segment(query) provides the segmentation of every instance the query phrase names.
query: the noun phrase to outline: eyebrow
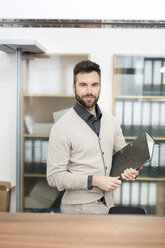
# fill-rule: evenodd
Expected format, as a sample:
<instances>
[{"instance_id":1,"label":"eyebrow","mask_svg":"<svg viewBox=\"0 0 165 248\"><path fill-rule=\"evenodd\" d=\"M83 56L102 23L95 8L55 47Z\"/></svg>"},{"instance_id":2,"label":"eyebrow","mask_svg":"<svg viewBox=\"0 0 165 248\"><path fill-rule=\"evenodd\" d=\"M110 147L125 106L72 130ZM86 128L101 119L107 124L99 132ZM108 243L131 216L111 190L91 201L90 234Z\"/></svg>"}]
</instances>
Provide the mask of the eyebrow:
<instances>
[{"instance_id":1,"label":"eyebrow","mask_svg":"<svg viewBox=\"0 0 165 248\"><path fill-rule=\"evenodd\" d=\"M90 85L96 84L100 84L100 82L94 82ZM85 82L80 82L77 84L88 84Z\"/></svg>"}]
</instances>

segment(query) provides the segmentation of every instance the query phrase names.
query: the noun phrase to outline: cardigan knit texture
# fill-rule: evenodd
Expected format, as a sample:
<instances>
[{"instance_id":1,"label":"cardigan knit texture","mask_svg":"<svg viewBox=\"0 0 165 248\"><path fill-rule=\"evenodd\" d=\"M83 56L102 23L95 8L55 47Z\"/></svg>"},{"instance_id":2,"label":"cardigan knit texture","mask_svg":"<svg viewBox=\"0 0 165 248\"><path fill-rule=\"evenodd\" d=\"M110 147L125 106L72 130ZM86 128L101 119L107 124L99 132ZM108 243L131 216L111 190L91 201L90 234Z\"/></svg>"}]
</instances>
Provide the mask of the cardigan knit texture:
<instances>
[{"instance_id":1,"label":"cardigan knit texture","mask_svg":"<svg viewBox=\"0 0 165 248\"><path fill-rule=\"evenodd\" d=\"M100 131L99 138L96 134L82 118L77 114L73 108L70 108L53 126L50 135L48 150L47 165L47 179L50 186L57 187L59 191L65 190L62 200L62 203L67 204L81 204L93 202L99 199L103 196L105 197L106 203L109 208L114 205L112 196L110 192L105 192L97 187L93 187L90 191L87 186L88 175L109 176L111 168L112 158L113 153L119 150L126 145L119 123L112 115L102 112Z\"/></svg>"}]
</instances>

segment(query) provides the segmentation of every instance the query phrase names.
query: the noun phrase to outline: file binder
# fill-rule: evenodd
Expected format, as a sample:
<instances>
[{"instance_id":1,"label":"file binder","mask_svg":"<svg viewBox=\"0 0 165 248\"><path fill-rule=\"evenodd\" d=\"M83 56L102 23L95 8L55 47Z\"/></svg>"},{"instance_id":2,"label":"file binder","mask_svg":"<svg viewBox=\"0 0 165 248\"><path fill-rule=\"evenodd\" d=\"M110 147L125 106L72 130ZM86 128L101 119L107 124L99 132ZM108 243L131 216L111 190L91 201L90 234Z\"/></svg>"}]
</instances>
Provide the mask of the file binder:
<instances>
[{"instance_id":1,"label":"file binder","mask_svg":"<svg viewBox=\"0 0 165 248\"><path fill-rule=\"evenodd\" d=\"M159 160L159 154L160 146L159 144L155 144L154 146L154 150L151 162L150 172L150 176L153 177L159 177L160 172L159 169L160 171Z\"/></svg>"},{"instance_id":2,"label":"file binder","mask_svg":"<svg viewBox=\"0 0 165 248\"><path fill-rule=\"evenodd\" d=\"M123 108L123 103L124 105L123 101L116 101L115 106L115 115L117 119L118 119L120 123L121 129L123 129L123 115L124 117L123 113L124 115Z\"/></svg>"},{"instance_id":3,"label":"file binder","mask_svg":"<svg viewBox=\"0 0 165 248\"><path fill-rule=\"evenodd\" d=\"M122 185L122 190L121 188L122 194L122 199L120 200L122 200L121 204L125 206L128 206L130 203L130 195L131 197L130 192L130 183L128 182L123 182Z\"/></svg>"},{"instance_id":4,"label":"file binder","mask_svg":"<svg viewBox=\"0 0 165 248\"><path fill-rule=\"evenodd\" d=\"M150 60L145 60L144 63L144 85L143 87L144 95L151 95L152 87L152 61Z\"/></svg>"},{"instance_id":5,"label":"file binder","mask_svg":"<svg viewBox=\"0 0 165 248\"><path fill-rule=\"evenodd\" d=\"M132 134L132 126L133 110L133 105L132 101L126 101L124 105L124 121L123 130L124 136L131 136Z\"/></svg>"},{"instance_id":6,"label":"file binder","mask_svg":"<svg viewBox=\"0 0 165 248\"><path fill-rule=\"evenodd\" d=\"M160 143L160 162L159 160L160 168L160 173L161 177L164 177L165 175L165 154L164 156L165 152L165 142L161 142L163 143Z\"/></svg>"},{"instance_id":7,"label":"file binder","mask_svg":"<svg viewBox=\"0 0 165 248\"><path fill-rule=\"evenodd\" d=\"M160 118L159 116L160 122L160 127L159 128L160 132L160 136L164 136L165 134L165 113L164 115L165 111L165 102L161 102L160 105Z\"/></svg>"},{"instance_id":8,"label":"file binder","mask_svg":"<svg viewBox=\"0 0 165 248\"><path fill-rule=\"evenodd\" d=\"M157 183L155 182L142 182L136 181L134 182L123 182L119 188L114 191L113 192L113 197L115 206L120 206L120 207L124 206L128 206L139 207L144 208L147 213L150 214L155 214L156 212L157 192Z\"/></svg>"},{"instance_id":9,"label":"file binder","mask_svg":"<svg viewBox=\"0 0 165 248\"><path fill-rule=\"evenodd\" d=\"M156 210L157 198L157 183L155 182L151 182L149 183L148 202L148 212L151 214L155 214Z\"/></svg>"},{"instance_id":10,"label":"file binder","mask_svg":"<svg viewBox=\"0 0 165 248\"><path fill-rule=\"evenodd\" d=\"M152 102L151 109L151 132L152 136L159 136L159 129L160 125L159 127L160 115L160 106L159 102Z\"/></svg>"},{"instance_id":11,"label":"file binder","mask_svg":"<svg viewBox=\"0 0 165 248\"><path fill-rule=\"evenodd\" d=\"M154 145L154 141L152 137L146 132L145 132L137 138L132 142L131 142L122 149L117 152L113 155L112 163L112 167L110 172L110 176L116 177L121 175L125 169L129 168L133 168L136 169L144 165L144 164L152 159L153 149Z\"/></svg>"},{"instance_id":12,"label":"file binder","mask_svg":"<svg viewBox=\"0 0 165 248\"><path fill-rule=\"evenodd\" d=\"M141 207L145 208L148 204L148 182L141 182L140 187L140 203Z\"/></svg>"},{"instance_id":13,"label":"file binder","mask_svg":"<svg viewBox=\"0 0 165 248\"><path fill-rule=\"evenodd\" d=\"M160 95L161 93L161 74L160 70L161 68L161 60L155 60L153 66L153 94L156 95Z\"/></svg>"},{"instance_id":14,"label":"file binder","mask_svg":"<svg viewBox=\"0 0 165 248\"><path fill-rule=\"evenodd\" d=\"M36 163L40 164L41 162L41 153L42 155L41 146L41 141L42 143L41 139L35 139L34 142L34 163Z\"/></svg>"},{"instance_id":15,"label":"file binder","mask_svg":"<svg viewBox=\"0 0 165 248\"><path fill-rule=\"evenodd\" d=\"M161 90L163 97L165 94L165 72L162 72L162 82L161 86L162 84ZM162 66L164 69L165 65L165 61L163 61L163 64Z\"/></svg>"},{"instance_id":16,"label":"file binder","mask_svg":"<svg viewBox=\"0 0 165 248\"><path fill-rule=\"evenodd\" d=\"M134 206L138 206L139 204L140 190L140 183L136 181L137 182L131 183L131 205Z\"/></svg>"},{"instance_id":17,"label":"file binder","mask_svg":"<svg viewBox=\"0 0 165 248\"><path fill-rule=\"evenodd\" d=\"M120 205L121 203L121 197L122 191L121 193L122 184L121 187L120 187L113 191L113 198L115 205Z\"/></svg>"},{"instance_id":18,"label":"file binder","mask_svg":"<svg viewBox=\"0 0 165 248\"><path fill-rule=\"evenodd\" d=\"M33 169L33 143L32 139L25 139L24 144L24 162L25 166L24 171L26 173L32 173Z\"/></svg>"},{"instance_id":19,"label":"file binder","mask_svg":"<svg viewBox=\"0 0 165 248\"><path fill-rule=\"evenodd\" d=\"M151 117L151 102L143 102L142 105L142 120L141 133L146 132L144 131L150 132L151 128L151 119L150 121Z\"/></svg>"},{"instance_id":20,"label":"file binder","mask_svg":"<svg viewBox=\"0 0 165 248\"><path fill-rule=\"evenodd\" d=\"M134 101L133 110L133 136L138 136L141 132L141 124L142 122L141 117L142 107L142 103L138 101L136 101L135 103Z\"/></svg>"}]
</instances>

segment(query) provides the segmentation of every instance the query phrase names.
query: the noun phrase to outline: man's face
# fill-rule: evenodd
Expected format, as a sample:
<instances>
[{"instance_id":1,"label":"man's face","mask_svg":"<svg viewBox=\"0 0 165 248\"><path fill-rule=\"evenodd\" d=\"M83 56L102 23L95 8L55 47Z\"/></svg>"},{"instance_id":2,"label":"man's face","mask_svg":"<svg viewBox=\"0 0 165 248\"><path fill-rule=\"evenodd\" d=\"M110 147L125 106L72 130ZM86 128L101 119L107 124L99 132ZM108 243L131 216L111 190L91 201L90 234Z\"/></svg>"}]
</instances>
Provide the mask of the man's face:
<instances>
[{"instance_id":1,"label":"man's face","mask_svg":"<svg viewBox=\"0 0 165 248\"><path fill-rule=\"evenodd\" d=\"M79 73L76 76L76 84L73 84L73 90L75 94L76 100L85 108L89 110L93 108L97 102L99 98L101 88L100 79L100 78L97 72L95 71L91 71L93 72L85 73L87 72Z\"/></svg>"}]
</instances>

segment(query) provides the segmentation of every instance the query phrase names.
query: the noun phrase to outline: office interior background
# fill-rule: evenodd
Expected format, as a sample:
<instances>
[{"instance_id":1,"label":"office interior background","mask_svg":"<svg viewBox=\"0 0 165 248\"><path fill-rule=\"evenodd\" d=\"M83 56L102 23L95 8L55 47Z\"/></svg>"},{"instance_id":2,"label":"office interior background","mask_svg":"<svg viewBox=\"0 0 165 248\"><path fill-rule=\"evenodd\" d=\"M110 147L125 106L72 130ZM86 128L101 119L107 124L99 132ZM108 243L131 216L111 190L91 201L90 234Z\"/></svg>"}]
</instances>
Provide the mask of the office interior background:
<instances>
[{"instance_id":1,"label":"office interior background","mask_svg":"<svg viewBox=\"0 0 165 248\"><path fill-rule=\"evenodd\" d=\"M53 5L54 12L43 8L46 6L41 4L37 6L35 4L22 6L21 1L13 1L17 4L14 11L9 10L5 12L5 7L1 9L0 18L0 39L11 40L35 40L46 49L46 53L50 55L50 59L32 56L28 55L23 58L22 73L22 82L31 82L32 94L50 94L53 90L53 94L64 95L71 95L72 81L67 79L67 75L70 75L71 67L77 59L88 58L96 62L100 65L102 72L102 90L99 102L100 107L105 111L110 113L115 112L115 102L117 98L116 88L117 76L115 76L116 68L121 67L116 63L117 59L126 57L128 60L122 60L129 64L129 60L134 61L140 57L158 58L165 64L165 19L162 13L163 7L163 1L157 1L153 8L152 1L146 1L148 5L143 5L140 0L138 5L132 5L129 0L125 6L121 2L117 7L112 1L109 7L109 12L103 8L103 4L107 5L107 1L102 1L102 7L96 11L94 6L84 1L75 12L75 8L64 1L63 6L67 5L62 17L60 10L60 3ZM16 75L17 67L16 54L8 54L0 51L0 110L1 114L0 143L1 150L0 157L0 181L10 181L13 186L17 185L16 175L17 159L16 155L17 143L16 131L17 127L17 80ZM66 73L66 78L61 91L58 83L51 84L51 90L43 85L48 80L50 75L53 71L51 61L56 64L56 57L58 62L63 61L57 66L63 70L62 63L68 66L70 71ZM158 182L160 185L159 190L161 195L160 204L161 214L164 214L165 202L161 199L165 198L165 181L163 178L159 181L160 174L151 180L146 179L143 190L149 192L146 185L151 184L151 189L156 191L153 185ZM33 88L32 81L30 77L35 75L35 69L38 73L42 73L39 78L42 80L41 86L45 88L38 91ZM16 188L12 188L10 212L15 212L17 208ZM159 92L155 101L161 103L165 100L164 95ZM63 101L67 103L64 107L70 107L73 102L66 97ZM20 181L24 178L23 182L27 182L31 178L25 177L20 173ZM160 141L165 143L165 135L154 135L160 137ZM125 189L124 194L131 190L128 185L124 185ZM100 7L97 1L91 1L96 7ZM116 199L120 204L121 191ZM127 135L129 141L133 135L133 133ZM118 61L124 67L124 62ZM144 95L136 92L134 95ZM139 68L138 62L134 64ZM138 10L136 14L136 6L138 6ZM128 198L125 203L128 204L129 200ZM69 2L73 4L74 1L66 1ZM28 71L31 75L27 76ZM129 104L127 109L131 108ZM91 11L93 7L95 11ZM21 192L20 197L23 197Z\"/></svg>"}]
</instances>

